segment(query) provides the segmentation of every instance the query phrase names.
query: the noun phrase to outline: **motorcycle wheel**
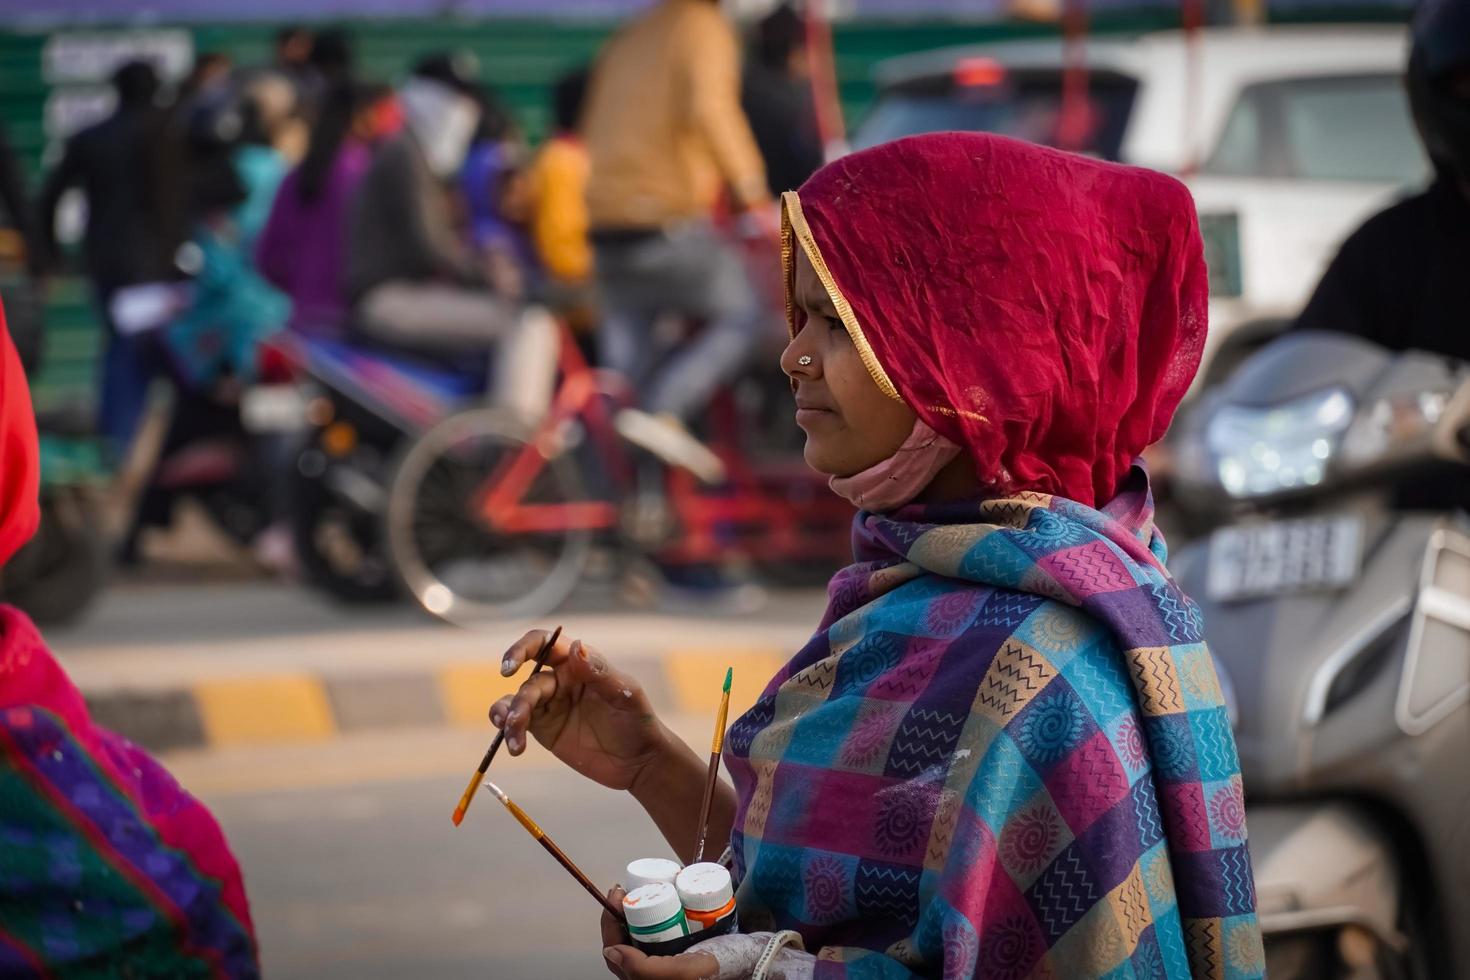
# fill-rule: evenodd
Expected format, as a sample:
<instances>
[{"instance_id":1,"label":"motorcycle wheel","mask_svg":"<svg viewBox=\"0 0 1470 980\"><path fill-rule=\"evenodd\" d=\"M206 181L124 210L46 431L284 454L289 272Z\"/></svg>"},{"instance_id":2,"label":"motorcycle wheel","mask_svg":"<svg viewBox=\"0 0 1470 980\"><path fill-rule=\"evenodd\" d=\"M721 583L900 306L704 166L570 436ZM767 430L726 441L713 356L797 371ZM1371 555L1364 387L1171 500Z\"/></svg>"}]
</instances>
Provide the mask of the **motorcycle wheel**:
<instances>
[{"instance_id":1,"label":"motorcycle wheel","mask_svg":"<svg viewBox=\"0 0 1470 980\"><path fill-rule=\"evenodd\" d=\"M19 608L41 626L61 625L74 621L90 605L105 584L109 559L99 516L91 500L82 492L43 496L41 522L36 535L7 563L0 600Z\"/></svg>"},{"instance_id":2,"label":"motorcycle wheel","mask_svg":"<svg viewBox=\"0 0 1470 980\"><path fill-rule=\"evenodd\" d=\"M365 511L333 493L309 462L322 456L314 440L303 451L292 469L291 522L295 550L305 580L331 597L347 604L381 604L401 599L402 592L385 553L379 515Z\"/></svg>"},{"instance_id":3,"label":"motorcycle wheel","mask_svg":"<svg viewBox=\"0 0 1470 980\"><path fill-rule=\"evenodd\" d=\"M474 409L446 418L409 447L397 466L387 508L386 535L395 570L408 593L430 614L465 627L508 618L540 616L555 609L571 595L587 567L594 535L588 528L507 534L494 531L475 515L477 496L484 491L486 480L508 457L526 447L526 429L492 409ZM567 453L547 460L524 498L542 505L586 501L580 471Z\"/></svg>"}]
</instances>

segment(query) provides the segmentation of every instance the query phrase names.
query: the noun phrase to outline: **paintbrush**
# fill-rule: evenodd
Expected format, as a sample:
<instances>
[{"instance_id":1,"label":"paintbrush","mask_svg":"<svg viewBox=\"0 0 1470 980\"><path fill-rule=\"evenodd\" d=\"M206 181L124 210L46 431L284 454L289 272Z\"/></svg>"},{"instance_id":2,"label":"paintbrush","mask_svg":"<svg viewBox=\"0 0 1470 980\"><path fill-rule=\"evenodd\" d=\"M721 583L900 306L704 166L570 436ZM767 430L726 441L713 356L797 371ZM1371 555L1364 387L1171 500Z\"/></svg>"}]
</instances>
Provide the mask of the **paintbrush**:
<instances>
[{"instance_id":1,"label":"paintbrush","mask_svg":"<svg viewBox=\"0 0 1470 980\"><path fill-rule=\"evenodd\" d=\"M474 797L477 786L486 773L490 765L505 739L505 731L503 727L495 737L468 784L452 816L454 827L460 825ZM563 629L559 625L541 647L535 659L535 665L530 676L534 677L542 670Z\"/></svg>"},{"instance_id":2,"label":"paintbrush","mask_svg":"<svg viewBox=\"0 0 1470 980\"><path fill-rule=\"evenodd\" d=\"M698 827L698 837L692 863L699 863L703 858L708 829L708 824L714 789L716 785L728 712L734 668L728 668L725 680L713 738L706 785L700 811Z\"/></svg>"},{"instance_id":3,"label":"paintbrush","mask_svg":"<svg viewBox=\"0 0 1470 980\"><path fill-rule=\"evenodd\" d=\"M559 847L529 816L497 786L492 782L486 781L484 785L489 788L518 821L562 866L568 872L619 922L626 921L621 909L609 900L597 887L571 860Z\"/></svg>"}]
</instances>

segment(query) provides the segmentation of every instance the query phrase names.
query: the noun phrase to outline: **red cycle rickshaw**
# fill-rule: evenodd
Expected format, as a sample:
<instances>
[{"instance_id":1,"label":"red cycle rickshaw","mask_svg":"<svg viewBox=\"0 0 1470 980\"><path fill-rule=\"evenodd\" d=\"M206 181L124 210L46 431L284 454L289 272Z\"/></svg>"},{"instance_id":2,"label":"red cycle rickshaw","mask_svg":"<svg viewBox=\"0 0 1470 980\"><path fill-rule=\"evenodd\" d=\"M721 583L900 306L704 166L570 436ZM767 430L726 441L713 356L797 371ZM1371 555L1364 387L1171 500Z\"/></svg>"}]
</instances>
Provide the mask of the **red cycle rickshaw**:
<instances>
[{"instance_id":1,"label":"red cycle rickshaw","mask_svg":"<svg viewBox=\"0 0 1470 980\"><path fill-rule=\"evenodd\" d=\"M612 426L617 409L634 403L633 393L619 377L590 366L568 330L560 347L560 383L546 418L531 431L492 409L470 409L447 418L423 435L401 459L392 485L386 517L389 551L407 590L429 613L460 624L545 614L568 599L601 548L615 557L649 557L662 566L722 564L738 556L779 581L819 582L848 558L852 507L830 491L794 450L758 451L757 419L735 390L722 393L711 408L707 442L725 463L727 479L709 488L683 469L661 466L651 487L647 467ZM782 425L790 426L790 403L780 391Z\"/></svg>"}]
</instances>

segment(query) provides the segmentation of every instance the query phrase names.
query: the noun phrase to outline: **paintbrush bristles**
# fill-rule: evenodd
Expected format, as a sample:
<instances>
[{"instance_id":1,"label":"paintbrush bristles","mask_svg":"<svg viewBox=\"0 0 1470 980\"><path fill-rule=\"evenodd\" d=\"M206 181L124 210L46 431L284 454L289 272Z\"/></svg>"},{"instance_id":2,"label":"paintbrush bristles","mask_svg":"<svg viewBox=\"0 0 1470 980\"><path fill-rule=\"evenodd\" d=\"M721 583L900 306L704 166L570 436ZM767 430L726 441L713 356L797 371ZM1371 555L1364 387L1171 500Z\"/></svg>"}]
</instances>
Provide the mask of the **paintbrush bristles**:
<instances>
[{"instance_id":1,"label":"paintbrush bristles","mask_svg":"<svg viewBox=\"0 0 1470 980\"><path fill-rule=\"evenodd\" d=\"M544 832L534 820L512 800L497 787L487 781L486 785L490 787L502 804L531 835L539 840L545 837Z\"/></svg>"}]
</instances>

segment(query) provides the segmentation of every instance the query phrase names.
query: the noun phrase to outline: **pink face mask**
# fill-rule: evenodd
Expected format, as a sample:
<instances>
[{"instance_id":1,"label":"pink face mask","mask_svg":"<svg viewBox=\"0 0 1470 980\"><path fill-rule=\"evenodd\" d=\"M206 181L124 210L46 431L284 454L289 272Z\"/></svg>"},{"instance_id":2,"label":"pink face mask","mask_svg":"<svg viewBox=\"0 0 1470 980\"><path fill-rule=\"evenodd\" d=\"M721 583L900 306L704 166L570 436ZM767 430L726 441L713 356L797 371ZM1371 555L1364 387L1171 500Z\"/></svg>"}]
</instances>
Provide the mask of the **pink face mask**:
<instances>
[{"instance_id":1,"label":"pink face mask","mask_svg":"<svg viewBox=\"0 0 1470 980\"><path fill-rule=\"evenodd\" d=\"M959 454L960 447L934 431L921 420L916 418L913 430L894 455L863 471L848 477L834 477L829 481L832 490L863 510L880 513L893 510L910 502L929 485L940 470Z\"/></svg>"}]
</instances>

